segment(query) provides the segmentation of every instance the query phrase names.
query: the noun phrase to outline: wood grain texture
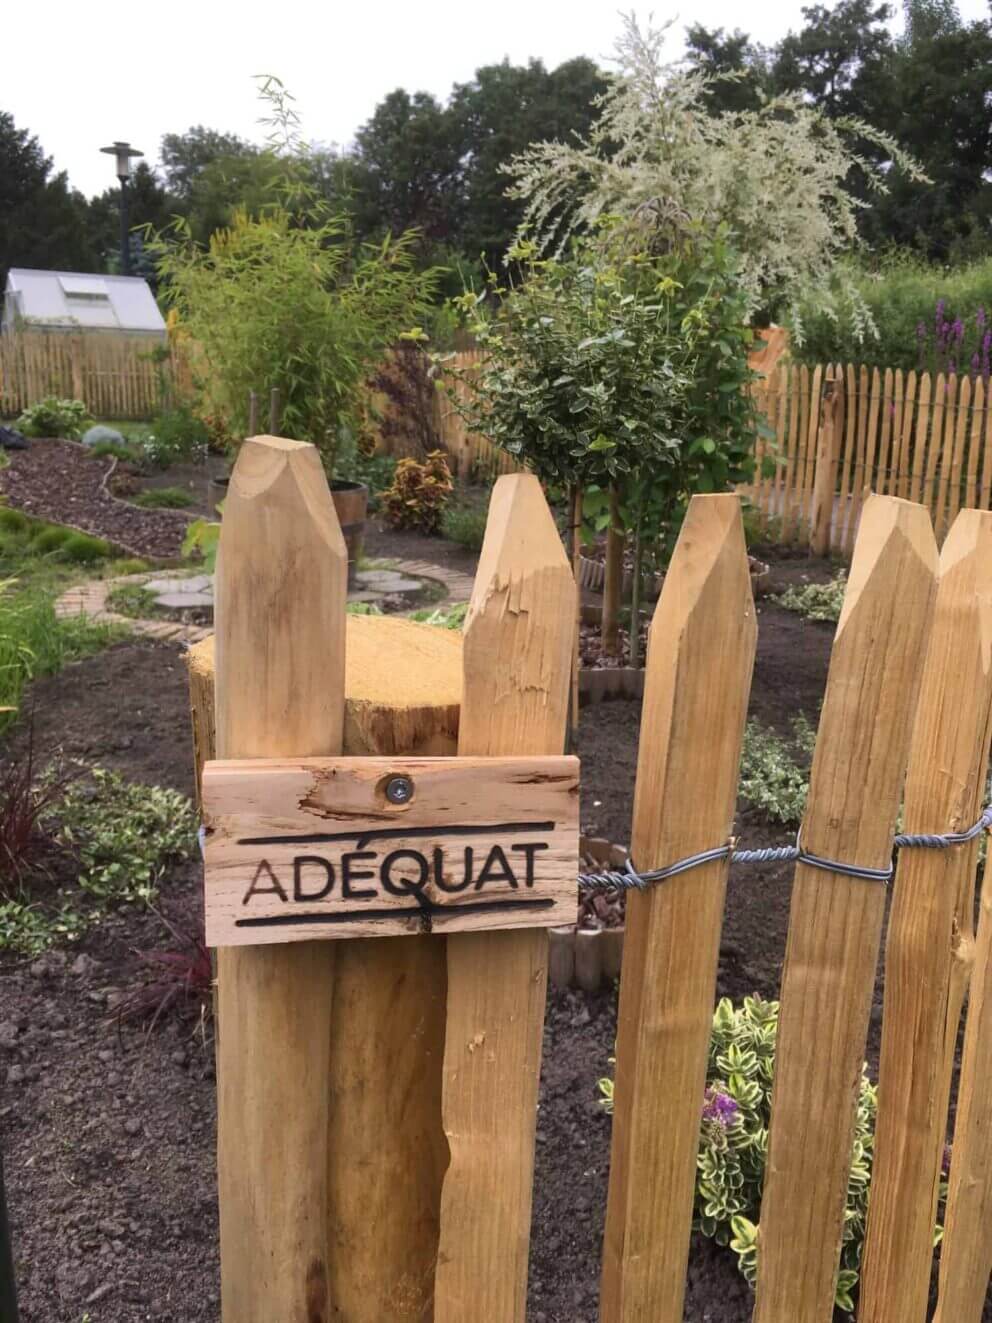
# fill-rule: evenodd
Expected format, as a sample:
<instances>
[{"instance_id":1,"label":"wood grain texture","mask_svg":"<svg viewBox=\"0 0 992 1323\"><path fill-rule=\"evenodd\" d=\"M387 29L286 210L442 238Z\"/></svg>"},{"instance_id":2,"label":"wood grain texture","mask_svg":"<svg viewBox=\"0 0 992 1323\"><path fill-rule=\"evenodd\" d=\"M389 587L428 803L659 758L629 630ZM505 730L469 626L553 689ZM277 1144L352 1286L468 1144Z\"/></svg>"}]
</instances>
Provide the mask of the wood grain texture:
<instances>
[{"instance_id":1,"label":"wood grain texture","mask_svg":"<svg viewBox=\"0 0 992 1323\"><path fill-rule=\"evenodd\" d=\"M628 897L620 994L613 1140L605 1238L600 1317L603 1323L679 1323L682 1313L698 1144L728 865L720 860ZM739 503L732 494L692 498L651 626L634 807L632 857L639 868L652 869L728 840L732 832L740 754L756 641L756 626Z\"/></svg>"},{"instance_id":2,"label":"wood grain texture","mask_svg":"<svg viewBox=\"0 0 992 1323\"><path fill-rule=\"evenodd\" d=\"M927 1312L937 1201L945 1140L953 1058L963 998L973 952L974 887L978 840L948 851L905 850L900 853L886 947L884 1013L873 1170L859 1309L860 1323L923 1323ZM903 830L912 834L963 830L975 821L986 782L992 714L992 513L965 510L958 516L943 547L933 624L924 664L904 797Z\"/></svg>"},{"instance_id":3,"label":"wood grain texture","mask_svg":"<svg viewBox=\"0 0 992 1323\"><path fill-rule=\"evenodd\" d=\"M578 856L578 759L566 756L492 759L399 758L391 757L211 762L203 772L206 936L209 946L221 946L532 927L550 927L577 923L576 864ZM411 800L395 805L387 797L388 782L401 775L414 788Z\"/></svg>"},{"instance_id":4,"label":"wood grain texture","mask_svg":"<svg viewBox=\"0 0 992 1323\"><path fill-rule=\"evenodd\" d=\"M981 1323L992 1268L992 1237L988 1234L992 1216L992 1089L988 1088L992 1071L992 891L985 880L982 891L974 965L971 976L965 1036L940 1261L938 1302L933 1323Z\"/></svg>"},{"instance_id":5,"label":"wood grain texture","mask_svg":"<svg viewBox=\"0 0 992 1323\"><path fill-rule=\"evenodd\" d=\"M523 1323L525 1309L537 1100L547 976L548 936L535 931L451 935L448 939L448 1004L443 1083L443 1117L451 1161L443 1184L435 1305L436 1323L461 1323L477 1319L492 1323ZM460 756L559 753L565 740L576 603L575 583L555 523L535 476L501 477L493 491L486 534L465 629L464 691L459 744Z\"/></svg>"},{"instance_id":6,"label":"wood grain texture","mask_svg":"<svg viewBox=\"0 0 992 1323\"><path fill-rule=\"evenodd\" d=\"M333 992L333 947L308 942L302 945L226 950L218 953L218 1131L222 1308L224 1323L324 1323L333 1317L329 1296L327 1198L329 1018ZM345 548L316 448L267 436L244 442L233 472L225 507L216 577L216 736L219 755L229 758L340 753L344 699Z\"/></svg>"},{"instance_id":7,"label":"wood grain texture","mask_svg":"<svg viewBox=\"0 0 992 1323\"><path fill-rule=\"evenodd\" d=\"M832 1316L856 1105L885 903L885 886L801 864L796 869L782 987L768 1160L759 1235L756 1323L828 1323ZM937 564L936 548L927 511L896 498L871 496L865 505L844 604L837 628L811 774L809 802L801 836L805 848L819 856L882 869L889 862L923 654L930 626Z\"/></svg>"}]
</instances>

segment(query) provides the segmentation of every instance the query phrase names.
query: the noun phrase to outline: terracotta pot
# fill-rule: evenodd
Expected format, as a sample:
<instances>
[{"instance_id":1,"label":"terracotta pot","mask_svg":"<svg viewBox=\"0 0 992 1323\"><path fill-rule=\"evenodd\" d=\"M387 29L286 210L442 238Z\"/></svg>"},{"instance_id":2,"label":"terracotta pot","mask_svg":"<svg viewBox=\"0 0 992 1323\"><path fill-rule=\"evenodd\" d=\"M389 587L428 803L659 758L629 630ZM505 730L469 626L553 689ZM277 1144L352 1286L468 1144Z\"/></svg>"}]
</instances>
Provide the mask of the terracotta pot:
<instances>
[{"instance_id":1,"label":"terracotta pot","mask_svg":"<svg viewBox=\"0 0 992 1323\"><path fill-rule=\"evenodd\" d=\"M348 584L352 587L359 560L362 554L368 502L368 487L362 483L342 480L333 480L330 484L331 494L348 551Z\"/></svg>"}]
</instances>

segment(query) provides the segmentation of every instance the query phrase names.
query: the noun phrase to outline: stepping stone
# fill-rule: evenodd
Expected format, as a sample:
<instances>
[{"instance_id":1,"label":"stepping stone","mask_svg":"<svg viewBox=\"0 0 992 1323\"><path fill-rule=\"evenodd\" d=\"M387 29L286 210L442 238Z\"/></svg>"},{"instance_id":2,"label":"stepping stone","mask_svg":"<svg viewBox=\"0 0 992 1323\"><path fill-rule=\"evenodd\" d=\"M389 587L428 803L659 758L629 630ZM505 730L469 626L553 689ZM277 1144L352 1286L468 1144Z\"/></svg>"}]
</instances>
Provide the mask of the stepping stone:
<instances>
[{"instance_id":1,"label":"stepping stone","mask_svg":"<svg viewBox=\"0 0 992 1323\"><path fill-rule=\"evenodd\" d=\"M202 592L167 592L156 596L155 604L166 609L188 609L206 607L212 608L214 604L212 593Z\"/></svg>"},{"instance_id":2,"label":"stepping stone","mask_svg":"<svg viewBox=\"0 0 992 1323\"><path fill-rule=\"evenodd\" d=\"M356 582L369 587L378 586L388 581L403 577L402 573L395 569L373 569L356 571L355 578Z\"/></svg>"},{"instance_id":3,"label":"stepping stone","mask_svg":"<svg viewBox=\"0 0 992 1323\"><path fill-rule=\"evenodd\" d=\"M378 581L375 585L375 590L381 594L419 592L424 586L421 581L395 575L387 580Z\"/></svg>"},{"instance_id":4,"label":"stepping stone","mask_svg":"<svg viewBox=\"0 0 992 1323\"><path fill-rule=\"evenodd\" d=\"M213 578L209 575L195 575L187 578L176 576L148 581L143 586L152 593L191 592L212 592L213 584Z\"/></svg>"},{"instance_id":5,"label":"stepping stone","mask_svg":"<svg viewBox=\"0 0 992 1323\"><path fill-rule=\"evenodd\" d=\"M366 603L380 601L383 595L381 592L363 591L357 592L350 592L346 598L349 603L357 602Z\"/></svg>"}]
</instances>

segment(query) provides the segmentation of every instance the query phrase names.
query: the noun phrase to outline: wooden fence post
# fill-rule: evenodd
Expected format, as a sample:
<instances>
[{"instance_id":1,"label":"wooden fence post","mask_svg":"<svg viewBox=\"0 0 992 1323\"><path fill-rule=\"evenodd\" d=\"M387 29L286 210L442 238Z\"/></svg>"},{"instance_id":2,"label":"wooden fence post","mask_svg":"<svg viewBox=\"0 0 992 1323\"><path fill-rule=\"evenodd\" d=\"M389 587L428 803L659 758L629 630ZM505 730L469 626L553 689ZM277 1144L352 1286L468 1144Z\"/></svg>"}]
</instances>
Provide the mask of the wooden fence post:
<instances>
[{"instance_id":1,"label":"wooden fence post","mask_svg":"<svg viewBox=\"0 0 992 1323\"><path fill-rule=\"evenodd\" d=\"M223 1317L226 1323L266 1323L328 1319L327 1185L329 1026L334 974L334 943L312 943L230 948L218 951L218 1150ZM216 731L219 756L229 758L340 753L344 702L344 630L346 551L317 450L295 441L262 436L242 444L226 500L217 571L216 638Z\"/></svg>"},{"instance_id":2,"label":"wooden fence post","mask_svg":"<svg viewBox=\"0 0 992 1323\"><path fill-rule=\"evenodd\" d=\"M253 390L249 392L248 422L246 436L251 437L256 435L258 431L258 399L257 392Z\"/></svg>"},{"instance_id":3,"label":"wooden fence post","mask_svg":"<svg viewBox=\"0 0 992 1323\"><path fill-rule=\"evenodd\" d=\"M270 392L269 411L269 430L272 435L278 435L281 428L281 419L282 409L281 392L279 388L273 387Z\"/></svg>"},{"instance_id":4,"label":"wooden fence post","mask_svg":"<svg viewBox=\"0 0 992 1323\"><path fill-rule=\"evenodd\" d=\"M796 869L783 977L766 1178L759 1230L756 1323L828 1323L832 1318L855 1115L885 903L885 885L802 863ZM870 496L864 507L848 587L836 633L812 769L809 802L801 836L803 847L818 857L880 870L890 863L893 832L906 765L921 663L932 611L937 552L927 511L892 497Z\"/></svg>"},{"instance_id":5,"label":"wooden fence post","mask_svg":"<svg viewBox=\"0 0 992 1323\"><path fill-rule=\"evenodd\" d=\"M859 1310L861 1323L923 1323L927 1311L935 1222L957 1030L973 948L974 883L978 841L947 851L909 849L900 854L886 947L884 1015L874 1156ZM933 624L924 665L906 783L903 830L912 834L962 830L975 822L986 780L992 713L992 514L969 509L958 516L943 547Z\"/></svg>"},{"instance_id":6,"label":"wooden fence post","mask_svg":"<svg viewBox=\"0 0 992 1323\"><path fill-rule=\"evenodd\" d=\"M972 971L947 1202L940 1259L938 1303L933 1323L981 1323L992 1266L992 1239L989 1234L992 1203L992 1091L987 1084L992 1073L992 889L987 866L983 884L975 959Z\"/></svg>"},{"instance_id":7,"label":"wooden fence post","mask_svg":"<svg viewBox=\"0 0 992 1323\"><path fill-rule=\"evenodd\" d=\"M435 1323L524 1323L536 1117L548 959L547 932L534 930L450 934L447 940L448 1000L441 1112L451 1154L442 1190L440 1238L435 1288ZM495 485L464 637L464 683L459 740L459 755L490 755L560 753L565 743L576 589L564 548L536 476L502 476Z\"/></svg>"},{"instance_id":8,"label":"wooden fence post","mask_svg":"<svg viewBox=\"0 0 992 1323\"><path fill-rule=\"evenodd\" d=\"M816 459L812 501L810 546L815 555L828 556L830 551L832 526L835 514L837 473L839 451L837 422L841 414L843 387L841 376L835 376L833 367L828 367L821 400L819 404L819 427L817 436Z\"/></svg>"},{"instance_id":9,"label":"wooden fence post","mask_svg":"<svg viewBox=\"0 0 992 1323\"><path fill-rule=\"evenodd\" d=\"M681 1320L698 1148L728 864L724 858L628 897L618 1028L615 1108L601 1297L601 1323L676 1323ZM632 858L641 869L655 868L729 841L733 825L740 754L757 636L739 499L732 495L693 496L651 625L635 797Z\"/></svg>"}]
</instances>

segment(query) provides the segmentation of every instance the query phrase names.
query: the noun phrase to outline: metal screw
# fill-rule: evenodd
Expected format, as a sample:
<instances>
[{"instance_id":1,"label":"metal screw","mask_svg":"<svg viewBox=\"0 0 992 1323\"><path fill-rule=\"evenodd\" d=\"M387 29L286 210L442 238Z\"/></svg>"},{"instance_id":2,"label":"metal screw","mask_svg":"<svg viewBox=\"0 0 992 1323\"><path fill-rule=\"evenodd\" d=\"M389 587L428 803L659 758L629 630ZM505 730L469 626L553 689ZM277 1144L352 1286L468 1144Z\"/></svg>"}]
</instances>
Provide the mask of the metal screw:
<instances>
[{"instance_id":1,"label":"metal screw","mask_svg":"<svg viewBox=\"0 0 992 1323\"><path fill-rule=\"evenodd\" d=\"M414 786L412 780L404 775L398 775L390 778L385 787L386 798L392 803L400 805L410 802L414 793Z\"/></svg>"}]
</instances>

